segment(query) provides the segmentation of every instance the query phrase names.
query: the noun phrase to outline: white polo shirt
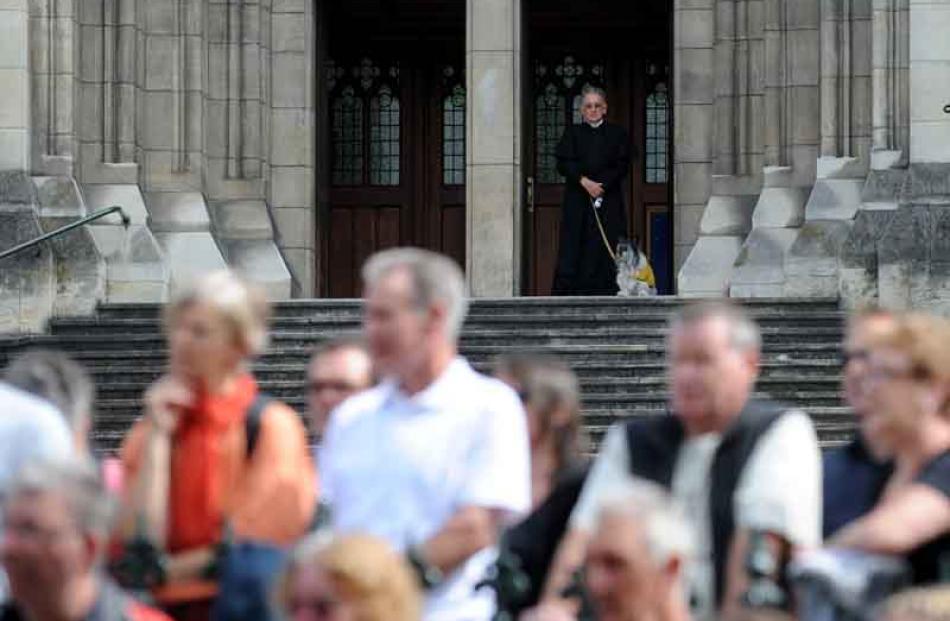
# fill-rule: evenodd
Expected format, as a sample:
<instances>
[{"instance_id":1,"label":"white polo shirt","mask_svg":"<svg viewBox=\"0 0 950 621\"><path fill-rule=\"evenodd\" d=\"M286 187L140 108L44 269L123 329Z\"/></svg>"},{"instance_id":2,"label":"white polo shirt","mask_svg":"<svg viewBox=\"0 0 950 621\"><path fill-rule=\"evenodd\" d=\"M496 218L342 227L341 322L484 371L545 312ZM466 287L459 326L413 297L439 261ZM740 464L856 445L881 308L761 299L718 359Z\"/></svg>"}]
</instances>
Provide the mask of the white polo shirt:
<instances>
[{"instance_id":1,"label":"white polo shirt","mask_svg":"<svg viewBox=\"0 0 950 621\"><path fill-rule=\"evenodd\" d=\"M478 506L503 511L511 520L528 510L530 503L530 458L525 416L519 397L505 384L475 372L463 358L456 358L431 386L413 396L407 396L390 380L345 402L333 413L320 453L320 473L324 496L331 506L332 526L336 531L370 533L388 541L399 551L429 539L463 506ZM473 591L495 557L496 549L485 549L471 557L426 598L425 621L487 621L494 613L494 594L489 590Z\"/></svg>"}]
</instances>

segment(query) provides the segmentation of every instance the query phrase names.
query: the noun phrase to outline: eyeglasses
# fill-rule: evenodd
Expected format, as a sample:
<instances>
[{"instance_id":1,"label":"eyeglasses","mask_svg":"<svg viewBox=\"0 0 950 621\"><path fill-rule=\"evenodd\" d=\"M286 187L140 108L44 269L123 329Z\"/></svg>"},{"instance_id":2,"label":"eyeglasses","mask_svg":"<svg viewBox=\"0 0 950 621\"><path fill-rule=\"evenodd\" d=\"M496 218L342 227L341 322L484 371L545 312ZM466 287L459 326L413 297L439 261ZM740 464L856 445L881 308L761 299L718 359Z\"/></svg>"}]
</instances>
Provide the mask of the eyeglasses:
<instances>
[{"instance_id":1,"label":"eyeglasses","mask_svg":"<svg viewBox=\"0 0 950 621\"><path fill-rule=\"evenodd\" d=\"M847 366L849 363L854 362L866 363L870 357L870 351L866 349L857 349L853 350L846 350L842 352L841 357L842 366Z\"/></svg>"},{"instance_id":2,"label":"eyeglasses","mask_svg":"<svg viewBox=\"0 0 950 621\"><path fill-rule=\"evenodd\" d=\"M343 381L323 380L316 380L310 382L308 386L309 391L313 393L319 393L324 391L345 392L355 392L361 390L363 386L358 386L352 383Z\"/></svg>"},{"instance_id":3,"label":"eyeglasses","mask_svg":"<svg viewBox=\"0 0 950 621\"><path fill-rule=\"evenodd\" d=\"M288 606L290 614L294 615L302 611L309 611L314 617L323 619L332 617L340 605L338 601L327 597L328 598L319 598L311 600L292 600Z\"/></svg>"}]
</instances>

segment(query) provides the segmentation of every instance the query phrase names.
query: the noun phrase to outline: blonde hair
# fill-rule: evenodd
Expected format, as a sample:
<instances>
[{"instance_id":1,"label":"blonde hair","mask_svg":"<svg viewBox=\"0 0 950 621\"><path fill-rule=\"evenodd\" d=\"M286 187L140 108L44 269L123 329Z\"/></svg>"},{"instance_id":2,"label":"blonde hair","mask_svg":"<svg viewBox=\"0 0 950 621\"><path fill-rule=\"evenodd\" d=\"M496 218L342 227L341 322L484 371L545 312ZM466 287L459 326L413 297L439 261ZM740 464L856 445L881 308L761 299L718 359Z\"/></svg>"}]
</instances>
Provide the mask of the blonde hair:
<instances>
[{"instance_id":1,"label":"blonde hair","mask_svg":"<svg viewBox=\"0 0 950 621\"><path fill-rule=\"evenodd\" d=\"M262 291L244 280L230 270L222 270L209 273L197 278L176 294L164 313L164 324L167 333L182 311L196 304L208 305L220 314L232 330L239 345L250 355L257 355L263 352L268 343L268 322L270 315L270 306Z\"/></svg>"},{"instance_id":2,"label":"blonde hair","mask_svg":"<svg viewBox=\"0 0 950 621\"><path fill-rule=\"evenodd\" d=\"M384 541L369 535L355 534L336 537L323 532L317 532L304 540L296 549L278 585L276 595L278 603L284 611L288 610L292 597L292 584L295 573L303 566L315 566L322 570L340 592L341 599L354 606L356 621L420 621L422 606L422 598L416 577L406 561Z\"/></svg>"},{"instance_id":3,"label":"blonde hair","mask_svg":"<svg viewBox=\"0 0 950 621\"><path fill-rule=\"evenodd\" d=\"M898 317L895 329L873 339L872 346L893 349L904 354L910 359L912 375L917 378L937 382L950 388L950 320L941 317L919 313L909 313ZM942 404L941 411L945 417L950 416L950 398Z\"/></svg>"}]
</instances>

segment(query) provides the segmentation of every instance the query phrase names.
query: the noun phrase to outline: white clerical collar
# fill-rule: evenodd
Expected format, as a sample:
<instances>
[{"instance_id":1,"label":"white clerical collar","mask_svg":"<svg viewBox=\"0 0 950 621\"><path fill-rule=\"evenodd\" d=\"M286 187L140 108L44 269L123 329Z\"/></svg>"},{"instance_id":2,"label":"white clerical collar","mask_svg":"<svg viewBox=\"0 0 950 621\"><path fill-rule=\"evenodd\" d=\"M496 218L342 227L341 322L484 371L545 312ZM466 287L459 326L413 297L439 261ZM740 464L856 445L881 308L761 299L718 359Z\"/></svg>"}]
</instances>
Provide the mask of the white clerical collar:
<instances>
[{"instance_id":1,"label":"white clerical collar","mask_svg":"<svg viewBox=\"0 0 950 621\"><path fill-rule=\"evenodd\" d=\"M587 122L588 125L593 128L598 128L604 123L604 119L601 119L595 123L593 122Z\"/></svg>"}]
</instances>

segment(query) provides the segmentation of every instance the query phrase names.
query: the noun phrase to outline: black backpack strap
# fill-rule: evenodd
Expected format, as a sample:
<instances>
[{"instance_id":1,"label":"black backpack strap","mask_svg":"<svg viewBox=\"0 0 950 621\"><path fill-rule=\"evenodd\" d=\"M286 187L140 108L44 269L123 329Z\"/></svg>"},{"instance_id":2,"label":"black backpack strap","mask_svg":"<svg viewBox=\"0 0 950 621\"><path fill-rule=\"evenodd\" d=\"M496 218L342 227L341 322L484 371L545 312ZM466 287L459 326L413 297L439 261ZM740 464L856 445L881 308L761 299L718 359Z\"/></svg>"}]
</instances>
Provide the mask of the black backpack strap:
<instances>
[{"instance_id":1,"label":"black backpack strap","mask_svg":"<svg viewBox=\"0 0 950 621\"><path fill-rule=\"evenodd\" d=\"M246 445L246 456L249 460L252 456L256 447L264 412L273 400L269 395L259 393L249 407L247 411L245 419Z\"/></svg>"}]
</instances>

